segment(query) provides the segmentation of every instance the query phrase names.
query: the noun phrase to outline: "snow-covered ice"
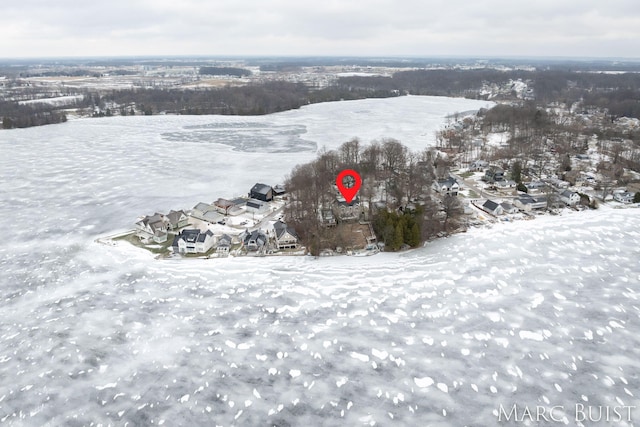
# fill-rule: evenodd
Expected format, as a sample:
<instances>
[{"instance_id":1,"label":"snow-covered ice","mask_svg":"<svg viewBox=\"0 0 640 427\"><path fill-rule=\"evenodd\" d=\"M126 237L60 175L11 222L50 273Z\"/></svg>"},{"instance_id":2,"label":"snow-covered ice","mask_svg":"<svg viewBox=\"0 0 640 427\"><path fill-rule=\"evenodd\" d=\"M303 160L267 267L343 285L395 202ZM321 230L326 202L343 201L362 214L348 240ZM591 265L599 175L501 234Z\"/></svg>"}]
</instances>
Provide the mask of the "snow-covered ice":
<instances>
[{"instance_id":1,"label":"snow-covered ice","mask_svg":"<svg viewBox=\"0 0 640 427\"><path fill-rule=\"evenodd\" d=\"M390 136L418 148L425 145L446 114L480 107L480 102L442 98L403 97L394 99L323 104L265 117L139 117L81 120L60 125L0 132L0 215L3 233L0 249L0 422L16 425L402 425L496 425L498 405L631 405L640 406L640 294L640 221L637 209L607 209L505 224L488 229L474 229L409 252L368 257L296 257L201 260L155 260L149 253L126 245L114 247L94 243L97 236L131 227L136 215L192 206L198 202L245 193L257 180L277 184L294 164L312 159L316 147L334 147L355 135L364 140ZM264 129L254 140L250 132L218 138L221 133L243 132L258 122ZM287 138L304 139L301 146Z\"/></svg>"}]
</instances>

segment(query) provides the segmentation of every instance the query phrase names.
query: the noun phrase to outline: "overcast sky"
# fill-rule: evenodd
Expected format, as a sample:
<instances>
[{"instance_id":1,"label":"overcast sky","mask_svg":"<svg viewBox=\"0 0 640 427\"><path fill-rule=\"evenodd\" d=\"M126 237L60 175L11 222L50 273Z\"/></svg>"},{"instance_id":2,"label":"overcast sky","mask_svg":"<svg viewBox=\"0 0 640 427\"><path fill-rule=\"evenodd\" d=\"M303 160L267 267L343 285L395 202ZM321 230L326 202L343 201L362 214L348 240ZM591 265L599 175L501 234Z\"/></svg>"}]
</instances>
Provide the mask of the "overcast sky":
<instances>
[{"instance_id":1,"label":"overcast sky","mask_svg":"<svg viewBox=\"0 0 640 427\"><path fill-rule=\"evenodd\" d=\"M0 11L0 57L171 55L286 55L311 56L350 55L365 56L554 56L640 58L640 5L637 0L360 0L209 0L110 0L88 1L64 0L2 0Z\"/></svg>"}]
</instances>

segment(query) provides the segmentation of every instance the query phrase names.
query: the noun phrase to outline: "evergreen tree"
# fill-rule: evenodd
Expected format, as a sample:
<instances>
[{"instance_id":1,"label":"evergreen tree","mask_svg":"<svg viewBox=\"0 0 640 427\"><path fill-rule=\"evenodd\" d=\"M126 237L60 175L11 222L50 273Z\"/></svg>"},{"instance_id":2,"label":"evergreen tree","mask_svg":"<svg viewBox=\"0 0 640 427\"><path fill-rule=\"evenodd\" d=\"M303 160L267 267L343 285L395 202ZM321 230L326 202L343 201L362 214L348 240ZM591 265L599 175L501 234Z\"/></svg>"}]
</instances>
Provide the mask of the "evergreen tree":
<instances>
[{"instance_id":1,"label":"evergreen tree","mask_svg":"<svg viewBox=\"0 0 640 427\"><path fill-rule=\"evenodd\" d=\"M401 246L402 246L404 242L403 235L403 231L402 227L400 223L398 223L395 228L394 239L393 237L392 248L394 250L399 250Z\"/></svg>"},{"instance_id":2,"label":"evergreen tree","mask_svg":"<svg viewBox=\"0 0 640 427\"><path fill-rule=\"evenodd\" d=\"M639 191L634 194L633 202L636 203L640 203L640 191Z\"/></svg>"},{"instance_id":3,"label":"evergreen tree","mask_svg":"<svg viewBox=\"0 0 640 427\"><path fill-rule=\"evenodd\" d=\"M519 161L515 161L517 162L514 162L511 168L511 175L513 180L517 183L521 183L521 179L522 167L521 163Z\"/></svg>"}]
</instances>

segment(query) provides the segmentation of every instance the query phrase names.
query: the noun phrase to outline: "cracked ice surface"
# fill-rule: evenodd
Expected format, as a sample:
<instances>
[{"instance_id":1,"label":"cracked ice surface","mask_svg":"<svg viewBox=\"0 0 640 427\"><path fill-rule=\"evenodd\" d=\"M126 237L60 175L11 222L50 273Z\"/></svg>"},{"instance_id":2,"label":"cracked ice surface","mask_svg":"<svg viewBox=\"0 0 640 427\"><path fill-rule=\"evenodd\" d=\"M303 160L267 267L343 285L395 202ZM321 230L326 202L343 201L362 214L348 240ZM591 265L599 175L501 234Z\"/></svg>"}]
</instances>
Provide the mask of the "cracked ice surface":
<instances>
[{"instance_id":1,"label":"cracked ice surface","mask_svg":"<svg viewBox=\"0 0 640 427\"><path fill-rule=\"evenodd\" d=\"M310 159L314 152L241 152L219 144L163 136L231 119L210 117L137 117L73 122L63 125L0 133L1 213L4 235L0 247L0 421L18 425L178 425L495 425L497 406L526 405L640 405L637 391L640 386L639 217L636 209L585 212L473 230L404 254L385 254L362 258L279 258L157 261L145 252L125 246L105 247L92 242L98 235L129 227L137 214L184 207L245 191L256 181L280 181L290 165ZM282 126L308 126L304 138L323 146L319 134L339 131L318 122L325 111L311 108L261 119ZM431 99L326 105L338 117L378 105L376 121L387 107L392 115L422 114ZM335 145L359 133L355 118L348 134L334 133ZM425 131L415 123L402 123L406 138ZM266 178L248 175L262 173L252 166L259 158ZM443 113L474 108L458 104Z\"/></svg>"}]
</instances>

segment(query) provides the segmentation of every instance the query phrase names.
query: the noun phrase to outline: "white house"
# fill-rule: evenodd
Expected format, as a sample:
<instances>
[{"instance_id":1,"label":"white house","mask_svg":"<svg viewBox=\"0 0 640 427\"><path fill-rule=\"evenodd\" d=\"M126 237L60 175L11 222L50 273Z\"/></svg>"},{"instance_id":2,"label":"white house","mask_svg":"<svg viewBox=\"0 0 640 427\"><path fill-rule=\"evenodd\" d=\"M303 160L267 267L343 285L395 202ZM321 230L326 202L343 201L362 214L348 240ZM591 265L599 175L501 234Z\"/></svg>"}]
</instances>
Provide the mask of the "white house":
<instances>
[{"instance_id":1,"label":"white house","mask_svg":"<svg viewBox=\"0 0 640 427\"><path fill-rule=\"evenodd\" d=\"M232 241L232 239L229 235L225 234L221 235L218 239L216 250L217 253L225 255L229 253Z\"/></svg>"},{"instance_id":2,"label":"white house","mask_svg":"<svg viewBox=\"0 0 640 427\"><path fill-rule=\"evenodd\" d=\"M614 200L615 200L622 203L632 203L634 198L634 193L626 192L619 192L613 194Z\"/></svg>"},{"instance_id":3,"label":"white house","mask_svg":"<svg viewBox=\"0 0 640 427\"><path fill-rule=\"evenodd\" d=\"M565 190L561 192L560 191L559 196L561 201L570 206L573 206L580 202L580 197L578 193L569 190Z\"/></svg>"},{"instance_id":4,"label":"white house","mask_svg":"<svg viewBox=\"0 0 640 427\"><path fill-rule=\"evenodd\" d=\"M503 208L503 213L508 214L514 214L518 212L518 210L514 205L509 202L505 202L507 201L503 202L499 205Z\"/></svg>"},{"instance_id":5,"label":"white house","mask_svg":"<svg viewBox=\"0 0 640 427\"><path fill-rule=\"evenodd\" d=\"M484 160L476 160L470 164L469 169L471 171L482 171L489 166L489 162L488 162Z\"/></svg>"},{"instance_id":6,"label":"white house","mask_svg":"<svg viewBox=\"0 0 640 427\"><path fill-rule=\"evenodd\" d=\"M491 214L495 216L498 216L503 214L504 213L503 209L501 205L491 200L486 200L484 204L482 205L482 209Z\"/></svg>"},{"instance_id":7,"label":"white house","mask_svg":"<svg viewBox=\"0 0 640 427\"><path fill-rule=\"evenodd\" d=\"M205 232L200 232L196 240L196 245L195 245L197 253L207 253L214 246L215 240L214 234L209 229Z\"/></svg>"},{"instance_id":8,"label":"white house","mask_svg":"<svg viewBox=\"0 0 640 427\"><path fill-rule=\"evenodd\" d=\"M544 209L547 207L547 200L546 196L541 196L535 197L528 195L522 195L514 200L514 205L523 211L528 212L533 210Z\"/></svg>"},{"instance_id":9,"label":"white house","mask_svg":"<svg viewBox=\"0 0 640 427\"><path fill-rule=\"evenodd\" d=\"M433 182L432 187L437 193L444 195L448 195L457 196L460 189L460 187L456 180L452 177L442 180L438 180Z\"/></svg>"},{"instance_id":10,"label":"white house","mask_svg":"<svg viewBox=\"0 0 640 427\"><path fill-rule=\"evenodd\" d=\"M215 242L215 238L211 230L203 231L196 229L185 229L175 236L172 246L175 253L188 254L205 253L212 249Z\"/></svg>"},{"instance_id":11,"label":"white house","mask_svg":"<svg viewBox=\"0 0 640 427\"><path fill-rule=\"evenodd\" d=\"M281 221L277 221L274 225L275 234L275 238L278 249L293 249L297 247L298 243L298 237L294 229L288 226Z\"/></svg>"}]
</instances>

